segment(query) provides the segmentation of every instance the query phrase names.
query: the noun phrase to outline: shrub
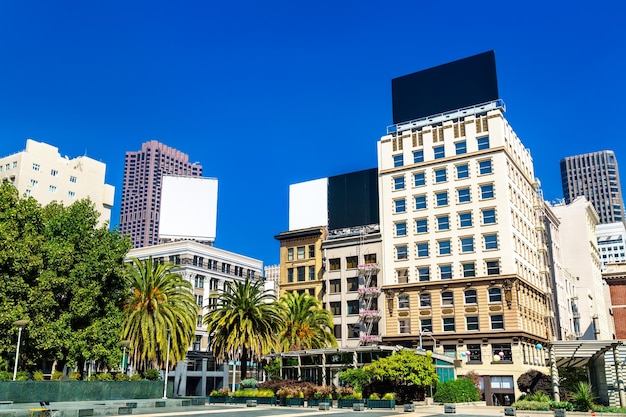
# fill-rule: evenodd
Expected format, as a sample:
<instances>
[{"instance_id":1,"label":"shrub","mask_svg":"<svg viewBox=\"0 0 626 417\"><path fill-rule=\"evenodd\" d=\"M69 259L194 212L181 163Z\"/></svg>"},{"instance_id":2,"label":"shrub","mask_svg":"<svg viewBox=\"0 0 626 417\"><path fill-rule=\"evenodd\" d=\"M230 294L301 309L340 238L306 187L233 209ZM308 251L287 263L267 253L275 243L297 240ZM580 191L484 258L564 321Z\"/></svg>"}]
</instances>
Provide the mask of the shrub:
<instances>
[{"instance_id":1,"label":"shrub","mask_svg":"<svg viewBox=\"0 0 626 417\"><path fill-rule=\"evenodd\" d=\"M130 378L125 374L121 372L115 375L115 380L118 381L128 381Z\"/></svg>"},{"instance_id":2,"label":"shrub","mask_svg":"<svg viewBox=\"0 0 626 417\"><path fill-rule=\"evenodd\" d=\"M55 370L55 371L52 372L51 376L51 380L61 380L63 376L63 373Z\"/></svg>"},{"instance_id":3,"label":"shrub","mask_svg":"<svg viewBox=\"0 0 626 417\"><path fill-rule=\"evenodd\" d=\"M304 398L304 394L300 388L296 387L284 387L279 390L278 389L277 395L281 398Z\"/></svg>"},{"instance_id":4,"label":"shrub","mask_svg":"<svg viewBox=\"0 0 626 417\"><path fill-rule=\"evenodd\" d=\"M68 375L68 378L71 380L79 380L81 379L81 375L80 372L74 371Z\"/></svg>"},{"instance_id":5,"label":"shrub","mask_svg":"<svg viewBox=\"0 0 626 417\"><path fill-rule=\"evenodd\" d=\"M526 400L528 401L545 402L549 402L550 398L547 394L542 391L538 391L530 395L526 396Z\"/></svg>"},{"instance_id":6,"label":"shrub","mask_svg":"<svg viewBox=\"0 0 626 417\"><path fill-rule=\"evenodd\" d=\"M378 393L373 393L369 395L368 399L371 400L380 400L380 397Z\"/></svg>"},{"instance_id":7,"label":"shrub","mask_svg":"<svg viewBox=\"0 0 626 417\"><path fill-rule=\"evenodd\" d=\"M578 382L575 386L571 394L571 401L576 411L581 411L586 412L592 409L594 405L595 397L592 390L592 386L588 383L584 382Z\"/></svg>"},{"instance_id":8,"label":"shrub","mask_svg":"<svg viewBox=\"0 0 626 417\"><path fill-rule=\"evenodd\" d=\"M150 380L160 380L160 373L158 369L149 369L145 370L143 375L145 379Z\"/></svg>"},{"instance_id":9,"label":"shrub","mask_svg":"<svg viewBox=\"0 0 626 417\"><path fill-rule=\"evenodd\" d=\"M18 371L16 374L16 381L25 381L29 379L29 373L26 371Z\"/></svg>"},{"instance_id":10,"label":"shrub","mask_svg":"<svg viewBox=\"0 0 626 417\"><path fill-rule=\"evenodd\" d=\"M8 381L12 380L12 375L10 372L6 371L0 371L0 381Z\"/></svg>"},{"instance_id":11,"label":"shrub","mask_svg":"<svg viewBox=\"0 0 626 417\"><path fill-rule=\"evenodd\" d=\"M44 379L44 375L43 371L39 370L33 373L33 380L38 381L43 381Z\"/></svg>"},{"instance_id":12,"label":"shrub","mask_svg":"<svg viewBox=\"0 0 626 417\"><path fill-rule=\"evenodd\" d=\"M395 398L395 393L385 393L382 398L382 400L394 400Z\"/></svg>"},{"instance_id":13,"label":"shrub","mask_svg":"<svg viewBox=\"0 0 626 417\"><path fill-rule=\"evenodd\" d=\"M566 401L558 401L560 402L553 401L549 401L549 405L551 410L558 409L564 409L568 411L573 411L574 408L572 404Z\"/></svg>"},{"instance_id":14,"label":"shrub","mask_svg":"<svg viewBox=\"0 0 626 417\"><path fill-rule=\"evenodd\" d=\"M591 409L595 412L610 413L615 413L626 414L626 407L607 406L603 405L593 405Z\"/></svg>"},{"instance_id":15,"label":"shrub","mask_svg":"<svg viewBox=\"0 0 626 417\"><path fill-rule=\"evenodd\" d=\"M245 379L240 381L240 387L243 388L257 388L259 384L258 383L256 379L251 378L249 379Z\"/></svg>"},{"instance_id":16,"label":"shrub","mask_svg":"<svg viewBox=\"0 0 626 417\"><path fill-rule=\"evenodd\" d=\"M517 384L520 391L524 393L531 394L538 392L545 392L548 396L551 392L552 386L551 377L537 370L531 369L522 374L517 380Z\"/></svg>"},{"instance_id":17,"label":"shrub","mask_svg":"<svg viewBox=\"0 0 626 417\"><path fill-rule=\"evenodd\" d=\"M550 407L549 403L545 402L527 401L516 401L512 406L520 410L541 411L549 411Z\"/></svg>"},{"instance_id":18,"label":"shrub","mask_svg":"<svg viewBox=\"0 0 626 417\"><path fill-rule=\"evenodd\" d=\"M215 397L220 397L229 396L230 394L229 388L227 387L223 387L222 389L216 390L211 391L210 396Z\"/></svg>"},{"instance_id":19,"label":"shrub","mask_svg":"<svg viewBox=\"0 0 626 417\"><path fill-rule=\"evenodd\" d=\"M460 378L459 379L447 381L443 383L438 384L436 392L434 396L434 401L444 403L453 403L473 401L478 401L480 394L478 389L469 378Z\"/></svg>"},{"instance_id":20,"label":"shrub","mask_svg":"<svg viewBox=\"0 0 626 417\"><path fill-rule=\"evenodd\" d=\"M129 379L131 380L129 381L137 381L142 379L141 375L138 373L134 373L136 374L132 374Z\"/></svg>"},{"instance_id":21,"label":"shrub","mask_svg":"<svg viewBox=\"0 0 626 417\"><path fill-rule=\"evenodd\" d=\"M111 381L113 380L113 376L110 373L106 372L104 373L100 373L96 375L96 380L99 381Z\"/></svg>"}]
</instances>

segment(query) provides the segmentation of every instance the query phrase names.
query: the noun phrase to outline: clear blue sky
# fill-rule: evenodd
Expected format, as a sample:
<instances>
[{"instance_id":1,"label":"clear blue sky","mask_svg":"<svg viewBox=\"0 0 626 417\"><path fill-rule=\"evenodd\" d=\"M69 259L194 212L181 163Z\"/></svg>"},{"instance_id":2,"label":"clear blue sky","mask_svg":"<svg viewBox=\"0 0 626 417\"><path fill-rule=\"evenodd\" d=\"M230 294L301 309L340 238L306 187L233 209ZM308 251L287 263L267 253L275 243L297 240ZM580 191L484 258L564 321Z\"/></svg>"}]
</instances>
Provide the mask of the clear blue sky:
<instances>
[{"instance_id":1,"label":"clear blue sky","mask_svg":"<svg viewBox=\"0 0 626 417\"><path fill-rule=\"evenodd\" d=\"M203 165L205 176L219 178L217 247L263 260L266 265L278 263L278 243L272 237L288 228L288 184L376 167L376 143L391 122L391 78L489 50L495 50L500 93L507 106L507 118L532 155L547 200L562 197L558 164L562 156L613 148L624 172L626 157L624 118L626 111L626 3L622 1L429 1L176 1L4 1L0 2L0 156L24 149L27 137L59 147L60 153L74 158L84 154L107 163L107 182L117 188L111 224L118 224L125 151L139 150L143 142L153 138L184 152Z\"/></svg>"}]
</instances>

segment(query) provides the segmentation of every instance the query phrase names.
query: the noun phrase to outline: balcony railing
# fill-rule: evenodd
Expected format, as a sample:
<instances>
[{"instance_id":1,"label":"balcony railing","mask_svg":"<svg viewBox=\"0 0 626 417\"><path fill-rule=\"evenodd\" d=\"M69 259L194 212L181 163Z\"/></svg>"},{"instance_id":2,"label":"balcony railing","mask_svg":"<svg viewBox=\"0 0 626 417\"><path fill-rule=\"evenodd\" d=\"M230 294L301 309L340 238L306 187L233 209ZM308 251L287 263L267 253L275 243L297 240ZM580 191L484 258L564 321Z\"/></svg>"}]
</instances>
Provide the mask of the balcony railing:
<instances>
[{"instance_id":1,"label":"balcony railing","mask_svg":"<svg viewBox=\"0 0 626 417\"><path fill-rule=\"evenodd\" d=\"M362 319L377 319L381 318L381 314L379 310L367 310L363 309L359 311L359 317Z\"/></svg>"},{"instance_id":2,"label":"balcony railing","mask_svg":"<svg viewBox=\"0 0 626 417\"><path fill-rule=\"evenodd\" d=\"M370 271L374 272L379 270L379 265L376 263L367 263L365 264L360 264L357 266L359 271Z\"/></svg>"},{"instance_id":3,"label":"balcony railing","mask_svg":"<svg viewBox=\"0 0 626 417\"><path fill-rule=\"evenodd\" d=\"M363 342L380 342L382 341L382 337L379 335L361 335L360 337L360 341Z\"/></svg>"},{"instance_id":4,"label":"balcony railing","mask_svg":"<svg viewBox=\"0 0 626 417\"><path fill-rule=\"evenodd\" d=\"M362 287L358 289L358 291L360 295L369 296L376 296L380 294L382 290L378 287Z\"/></svg>"}]
</instances>

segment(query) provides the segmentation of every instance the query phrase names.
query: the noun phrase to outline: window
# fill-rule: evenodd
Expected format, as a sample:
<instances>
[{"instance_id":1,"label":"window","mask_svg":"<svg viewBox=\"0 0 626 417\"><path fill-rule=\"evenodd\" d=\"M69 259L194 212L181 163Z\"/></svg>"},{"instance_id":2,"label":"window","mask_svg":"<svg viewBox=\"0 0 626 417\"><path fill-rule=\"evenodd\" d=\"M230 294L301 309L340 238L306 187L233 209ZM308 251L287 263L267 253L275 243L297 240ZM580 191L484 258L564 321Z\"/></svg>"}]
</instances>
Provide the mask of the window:
<instances>
[{"instance_id":1,"label":"window","mask_svg":"<svg viewBox=\"0 0 626 417\"><path fill-rule=\"evenodd\" d=\"M479 321L478 316L467 316L466 319L466 329L469 331L478 331L479 329Z\"/></svg>"},{"instance_id":2,"label":"window","mask_svg":"<svg viewBox=\"0 0 626 417\"><path fill-rule=\"evenodd\" d=\"M492 356L498 355L501 359L498 363L507 362L512 362L512 353L510 344L492 344ZM494 387L493 384L493 376L492 379L492 388Z\"/></svg>"},{"instance_id":3,"label":"window","mask_svg":"<svg viewBox=\"0 0 626 417\"><path fill-rule=\"evenodd\" d=\"M481 198L482 199L489 199L494 198L494 189L493 184L485 184L480 186Z\"/></svg>"},{"instance_id":4,"label":"window","mask_svg":"<svg viewBox=\"0 0 626 417\"><path fill-rule=\"evenodd\" d=\"M309 266L309 280L314 280L316 279L315 266L311 265L313 266Z\"/></svg>"},{"instance_id":5,"label":"window","mask_svg":"<svg viewBox=\"0 0 626 417\"><path fill-rule=\"evenodd\" d=\"M405 199L397 199L399 200L394 200L394 205L395 213L402 213L406 211L406 203Z\"/></svg>"},{"instance_id":6,"label":"window","mask_svg":"<svg viewBox=\"0 0 626 417\"><path fill-rule=\"evenodd\" d=\"M435 194L436 198L436 205L439 207L448 205L448 193L449 192L445 191L444 192L440 192Z\"/></svg>"},{"instance_id":7,"label":"window","mask_svg":"<svg viewBox=\"0 0 626 417\"><path fill-rule=\"evenodd\" d=\"M401 177L395 177L393 178L394 186L394 190L401 190L405 188L405 185L404 176L399 176Z\"/></svg>"},{"instance_id":8,"label":"window","mask_svg":"<svg viewBox=\"0 0 626 417\"><path fill-rule=\"evenodd\" d=\"M453 292L451 291L446 291L442 292L441 297L442 306L453 306L454 304L454 299Z\"/></svg>"},{"instance_id":9,"label":"window","mask_svg":"<svg viewBox=\"0 0 626 417\"><path fill-rule=\"evenodd\" d=\"M49 191L52 192L56 192L57 188L56 186L52 185L49 186Z\"/></svg>"},{"instance_id":10,"label":"window","mask_svg":"<svg viewBox=\"0 0 626 417\"><path fill-rule=\"evenodd\" d=\"M36 163L33 163L32 165L32 169L35 171L40 171L40 165Z\"/></svg>"},{"instance_id":11,"label":"window","mask_svg":"<svg viewBox=\"0 0 626 417\"><path fill-rule=\"evenodd\" d=\"M434 154L434 159L440 159L445 157L445 150L444 146L438 146L433 148Z\"/></svg>"},{"instance_id":12,"label":"window","mask_svg":"<svg viewBox=\"0 0 626 417\"><path fill-rule=\"evenodd\" d=\"M444 168L440 169L438 169L434 170L435 178L435 183L439 183L447 181L447 170Z\"/></svg>"},{"instance_id":13,"label":"window","mask_svg":"<svg viewBox=\"0 0 626 417\"><path fill-rule=\"evenodd\" d=\"M398 321L398 330L400 334L410 334L410 320L408 319L401 319L399 320Z\"/></svg>"},{"instance_id":14,"label":"window","mask_svg":"<svg viewBox=\"0 0 626 417\"><path fill-rule=\"evenodd\" d=\"M485 250L491 250L498 249L498 238L497 234L489 234L483 236L484 240L484 246Z\"/></svg>"},{"instance_id":15,"label":"window","mask_svg":"<svg viewBox=\"0 0 626 417\"><path fill-rule=\"evenodd\" d=\"M408 283L408 269L403 268L403 269L396 270L397 278L398 283Z\"/></svg>"},{"instance_id":16,"label":"window","mask_svg":"<svg viewBox=\"0 0 626 417\"><path fill-rule=\"evenodd\" d=\"M502 301L501 289L496 287L492 288L488 288L488 298L490 303L501 303Z\"/></svg>"},{"instance_id":17,"label":"window","mask_svg":"<svg viewBox=\"0 0 626 417\"><path fill-rule=\"evenodd\" d=\"M419 243L416 245L417 251L417 257L428 257L429 253L429 244L426 242L421 242L423 243Z\"/></svg>"},{"instance_id":18,"label":"window","mask_svg":"<svg viewBox=\"0 0 626 417\"><path fill-rule=\"evenodd\" d=\"M464 294L465 304L477 304L477 291L473 289L467 289L469 290L465 290Z\"/></svg>"},{"instance_id":19,"label":"window","mask_svg":"<svg viewBox=\"0 0 626 417\"><path fill-rule=\"evenodd\" d=\"M333 328L333 334L337 340L341 338L341 324L335 324Z\"/></svg>"},{"instance_id":20,"label":"window","mask_svg":"<svg viewBox=\"0 0 626 417\"><path fill-rule=\"evenodd\" d=\"M50 175L54 177L58 176L58 170L52 169L50 174L52 174Z\"/></svg>"},{"instance_id":21,"label":"window","mask_svg":"<svg viewBox=\"0 0 626 417\"><path fill-rule=\"evenodd\" d=\"M456 155L465 154L467 151L466 141L463 141L455 143L455 147Z\"/></svg>"},{"instance_id":22,"label":"window","mask_svg":"<svg viewBox=\"0 0 626 417\"><path fill-rule=\"evenodd\" d=\"M439 255L447 255L451 254L451 244L450 240L443 240L438 242L439 250Z\"/></svg>"},{"instance_id":23,"label":"window","mask_svg":"<svg viewBox=\"0 0 626 417\"><path fill-rule=\"evenodd\" d=\"M346 268L349 269L353 269L358 267L358 256L348 256L350 257L346 257Z\"/></svg>"},{"instance_id":24,"label":"window","mask_svg":"<svg viewBox=\"0 0 626 417\"><path fill-rule=\"evenodd\" d=\"M483 209L482 211L481 209L482 216L482 220L483 224L495 224L496 222L496 214L495 209Z\"/></svg>"},{"instance_id":25,"label":"window","mask_svg":"<svg viewBox=\"0 0 626 417\"><path fill-rule=\"evenodd\" d=\"M294 280L294 269L292 268L288 268L287 273L288 276L287 277L289 283L292 283Z\"/></svg>"},{"instance_id":26,"label":"window","mask_svg":"<svg viewBox=\"0 0 626 417\"><path fill-rule=\"evenodd\" d=\"M455 321L454 317L446 317L448 318L443 318L443 331L446 332L454 332L455 330Z\"/></svg>"},{"instance_id":27,"label":"window","mask_svg":"<svg viewBox=\"0 0 626 417\"><path fill-rule=\"evenodd\" d=\"M340 293L341 291L341 280L339 279L334 279L329 281L330 293Z\"/></svg>"},{"instance_id":28,"label":"window","mask_svg":"<svg viewBox=\"0 0 626 417\"><path fill-rule=\"evenodd\" d=\"M394 155L393 158L393 166L395 167L399 167L403 166L403 155L401 154L397 155Z\"/></svg>"},{"instance_id":29,"label":"window","mask_svg":"<svg viewBox=\"0 0 626 417\"><path fill-rule=\"evenodd\" d=\"M461 251L462 253L466 253L473 252L474 250L474 238L472 237L465 237L460 239L461 245Z\"/></svg>"},{"instance_id":30,"label":"window","mask_svg":"<svg viewBox=\"0 0 626 417\"><path fill-rule=\"evenodd\" d=\"M400 260L409 258L408 257L408 247L405 245L399 245L401 246L396 246L396 259Z\"/></svg>"},{"instance_id":31,"label":"window","mask_svg":"<svg viewBox=\"0 0 626 417\"><path fill-rule=\"evenodd\" d=\"M400 294L402 295L398 295L398 309L409 309L410 307L410 299L408 294Z\"/></svg>"},{"instance_id":32,"label":"window","mask_svg":"<svg viewBox=\"0 0 626 417\"><path fill-rule=\"evenodd\" d=\"M422 219L418 219L415 221L416 227L416 232L419 233L427 233L428 231L428 223L427 219L423 218Z\"/></svg>"},{"instance_id":33,"label":"window","mask_svg":"<svg viewBox=\"0 0 626 417\"><path fill-rule=\"evenodd\" d=\"M417 270L418 274L418 278L420 282L429 281L430 279L430 268L428 267L419 267Z\"/></svg>"},{"instance_id":34,"label":"window","mask_svg":"<svg viewBox=\"0 0 626 417\"><path fill-rule=\"evenodd\" d=\"M477 138L478 151L479 150L481 150L488 149L490 145L489 142L489 138L488 136L486 137Z\"/></svg>"},{"instance_id":35,"label":"window","mask_svg":"<svg viewBox=\"0 0 626 417\"><path fill-rule=\"evenodd\" d=\"M406 222L397 222L399 223L395 223L395 226L396 236L406 236L407 232L406 226Z\"/></svg>"},{"instance_id":36,"label":"window","mask_svg":"<svg viewBox=\"0 0 626 417\"><path fill-rule=\"evenodd\" d=\"M460 164L456 166L456 173L457 179L461 179L468 178L469 176L469 168L468 164Z\"/></svg>"},{"instance_id":37,"label":"window","mask_svg":"<svg viewBox=\"0 0 626 417\"><path fill-rule=\"evenodd\" d=\"M77 182L77 178L74 176L70 176L70 182L75 183Z\"/></svg>"},{"instance_id":38,"label":"window","mask_svg":"<svg viewBox=\"0 0 626 417\"><path fill-rule=\"evenodd\" d=\"M287 260L289 261L293 261L294 259L294 248L288 248L287 251Z\"/></svg>"},{"instance_id":39,"label":"window","mask_svg":"<svg viewBox=\"0 0 626 417\"><path fill-rule=\"evenodd\" d=\"M464 203L471 202L471 195L470 188L468 187L466 188L461 188L457 190L458 194L458 202L460 203Z\"/></svg>"},{"instance_id":40,"label":"window","mask_svg":"<svg viewBox=\"0 0 626 417\"><path fill-rule=\"evenodd\" d=\"M300 281L305 281L305 267L303 266L299 266L301 267L297 267L297 280Z\"/></svg>"},{"instance_id":41,"label":"window","mask_svg":"<svg viewBox=\"0 0 626 417\"><path fill-rule=\"evenodd\" d=\"M490 377L491 381L491 386L492 388L501 389L513 390L514 388L514 380L512 376L492 376Z\"/></svg>"},{"instance_id":42,"label":"window","mask_svg":"<svg viewBox=\"0 0 626 417\"><path fill-rule=\"evenodd\" d=\"M491 330L503 330L504 328L504 324L503 315L501 314L490 315Z\"/></svg>"},{"instance_id":43,"label":"window","mask_svg":"<svg viewBox=\"0 0 626 417\"><path fill-rule=\"evenodd\" d=\"M68 197L73 198L75 197L75 192L71 191L68 192ZM27 190L28 193L31 190Z\"/></svg>"},{"instance_id":44,"label":"window","mask_svg":"<svg viewBox=\"0 0 626 417\"><path fill-rule=\"evenodd\" d=\"M197 288L204 288L204 285L205 277L201 275L196 275L194 279L194 287Z\"/></svg>"},{"instance_id":45,"label":"window","mask_svg":"<svg viewBox=\"0 0 626 417\"><path fill-rule=\"evenodd\" d=\"M348 338L359 338L360 336L360 324L356 323L354 324L349 324L347 325L348 329Z\"/></svg>"},{"instance_id":46,"label":"window","mask_svg":"<svg viewBox=\"0 0 626 417\"><path fill-rule=\"evenodd\" d=\"M336 315L341 315L341 302L337 301L338 302L331 302L329 303L330 307L330 310L333 315L338 316Z\"/></svg>"},{"instance_id":47,"label":"window","mask_svg":"<svg viewBox=\"0 0 626 417\"><path fill-rule=\"evenodd\" d=\"M492 161L490 160L481 160L483 161L479 161L479 174L482 175L491 174L492 172Z\"/></svg>"},{"instance_id":48,"label":"window","mask_svg":"<svg viewBox=\"0 0 626 417\"><path fill-rule=\"evenodd\" d=\"M426 196L424 195L418 195L420 196L415 196L414 201L415 199L415 209L426 209L427 207Z\"/></svg>"},{"instance_id":49,"label":"window","mask_svg":"<svg viewBox=\"0 0 626 417\"><path fill-rule=\"evenodd\" d=\"M443 215L441 216L437 216L437 226L439 231L449 230L450 226L449 225L449 216L447 215Z\"/></svg>"},{"instance_id":50,"label":"window","mask_svg":"<svg viewBox=\"0 0 626 417\"><path fill-rule=\"evenodd\" d=\"M30 185L33 187L37 187L38 185L38 181L33 179L30 180Z\"/></svg>"},{"instance_id":51,"label":"window","mask_svg":"<svg viewBox=\"0 0 626 417\"><path fill-rule=\"evenodd\" d=\"M333 271L334 270L340 270L341 268L340 258L334 258L329 260L329 270Z\"/></svg>"},{"instance_id":52,"label":"window","mask_svg":"<svg viewBox=\"0 0 626 417\"><path fill-rule=\"evenodd\" d=\"M314 258L315 256L315 245L309 245L309 255L308 253L309 258Z\"/></svg>"},{"instance_id":53,"label":"window","mask_svg":"<svg viewBox=\"0 0 626 417\"><path fill-rule=\"evenodd\" d=\"M424 186L425 184L425 174L424 172L420 172L418 173L414 173L414 186Z\"/></svg>"},{"instance_id":54,"label":"window","mask_svg":"<svg viewBox=\"0 0 626 417\"><path fill-rule=\"evenodd\" d=\"M197 326L199 327L203 325L203 316L201 315L197 315L196 327Z\"/></svg>"},{"instance_id":55,"label":"window","mask_svg":"<svg viewBox=\"0 0 626 417\"><path fill-rule=\"evenodd\" d=\"M445 280L452 279L452 266L448 264L446 265L440 265L439 268L440 275L440 279Z\"/></svg>"},{"instance_id":56,"label":"window","mask_svg":"<svg viewBox=\"0 0 626 417\"><path fill-rule=\"evenodd\" d=\"M486 261L486 265L487 275L498 275L500 274L499 261L497 260L494 260L490 261Z\"/></svg>"},{"instance_id":57,"label":"window","mask_svg":"<svg viewBox=\"0 0 626 417\"><path fill-rule=\"evenodd\" d=\"M464 213L459 213L459 227L463 228L464 227L471 227L472 225L472 213L470 212L462 212Z\"/></svg>"},{"instance_id":58,"label":"window","mask_svg":"<svg viewBox=\"0 0 626 417\"><path fill-rule=\"evenodd\" d=\"M432 334L432 319L428 318L426 318L420 320L420 326L421 332L431 332Z\"/></svg>"},{"instance_id":59,"label":"window","mask_svg":"<svg viewBox=\"0 0 626 417\"><path fill-rule=\"evenodd\" d=\"M347 291L350 292L354 292L358 291L359 284L358 277L350 277L346 279L347 283Z\"/></svg>"},{"instance_id":60,"label":"window","mask_svg":"<svg viewBox=\"0 0 626 417\"><path fill-rule=\"evenodd\" d=\"M359 313L359 300L350 300L348 301L347 302L347 314L350 315L355 315Z\"/></svg>"},{"instance_id":61,"label":"window","mask_svg":"<svg viewBox=\"0 0 626 417\"><path fill-rule=\"evenodd\" d=\"M475 266L474 262L470 262L466 263L462 263L463 277L475 277Z\"/></svg>"},{"instance_id":62,"label":"window","mask_svg":"<svg viewBox=\"0 0 626 417\"><path fill-rule=\"evenodd\" d=\"M431 297L430 293L420 293L419 297L420 303L420 307L431 307Z\"/></svg>"},{"instance_id":63,"label":"window","mask_svg":"<svg viewBox=\"0 0 626 417\"><path fill-rule=\"evenodd\" d=\"M467 348L470 353L468 359L468 361L474 361L481 362L482 360L482 354L481 345L479 344L469 344L468 343Z\"/></svg>"},{"instance_id":64,"label":"window","mask_svg":"<svg viewBox=\"0 0 626 417\"><path fill-rule=\"evenodd\" d=\"M305 259L305 247L303 246L299 247L297 247L297 259L300 260Z\"/></svg>"},{"instance_id":65,"label":"window","mask_svg":"<svg viewBox=\"0 0 626 417\"><path fill-rule=\"evenodd\" d=\"M413 157L414 163L419 163L424 162L424 155L423 150L418 150L413 152Z\"/></svg>"},{"instance_id":66,"label":"window","mask_svg":"<svg viewBox=\"0 0 626 417\"><path fill-rule=\"evenodd\" d=\"M195 300L197 305L201 307L203 306L203 296L201 295L195 295Z\"/></svg>"}]
</instances>

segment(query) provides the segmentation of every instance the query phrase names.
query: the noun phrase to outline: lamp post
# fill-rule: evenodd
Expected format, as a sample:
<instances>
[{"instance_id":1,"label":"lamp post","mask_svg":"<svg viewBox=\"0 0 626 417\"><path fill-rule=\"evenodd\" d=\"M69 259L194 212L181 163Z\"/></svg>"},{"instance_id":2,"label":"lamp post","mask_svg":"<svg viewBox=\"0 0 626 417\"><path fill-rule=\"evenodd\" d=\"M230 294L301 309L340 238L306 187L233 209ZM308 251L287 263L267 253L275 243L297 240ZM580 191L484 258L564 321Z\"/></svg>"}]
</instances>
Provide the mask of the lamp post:
<instances>
[{"instance_id":1,"label":"lamp post","mask_svg":"<svg viewBox=\"0 0 626 417\"><path fill-rule=\"evenodd\" d=\"M430 331L425 331L421 330L419 336L419 347L421 351L422 349L422 335L424 335L430 337L433 341L434 343L433 348L433 352L436 352L437 342L435 338Z\"/></svg>"},{"instance_id":2,"label":"lamp post","mask_svg":"<svg viewBox=\"0 0 626 417\"><path fill-rule=\"evenodd\" d=\"M18 327L18 339L16 352L14 370L13 377L13 381L17 380L16 379L17 372L18 366L19 354L21 339L21 335L23 327L27 325L30 321L28 319L24 319L22 320L18 320L12 323L16 326Z\"/></svg>"},{"instance_id":3,"label":"lamp post","mask_svg":"<svg viewBox=\"0 0 626 417\"><path fill-rule=\"evenodd\" d=\"M167 399L167 383L168 379L169 361L170 341L170 329L167 329L167 341L166 364L165 371L164 386L163 399Z\"/></svg>"},{"instance_id":4,"label":"lamp post","mask_svg":"<svg viewBox=\"0 0 626 417\"><path fill-rule=\"evenodd\" d=\"M121 370L125 375L126 373L127 364L126 355L126 348L131 345L129 344L132 343L128 340L123 340L119 343L121 343L123 347L123 353L121 365Z\"/></svg>"}]
</instances>

